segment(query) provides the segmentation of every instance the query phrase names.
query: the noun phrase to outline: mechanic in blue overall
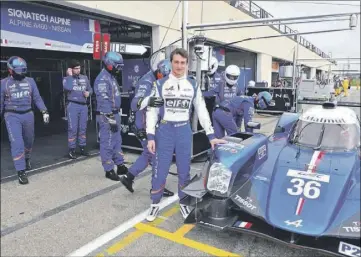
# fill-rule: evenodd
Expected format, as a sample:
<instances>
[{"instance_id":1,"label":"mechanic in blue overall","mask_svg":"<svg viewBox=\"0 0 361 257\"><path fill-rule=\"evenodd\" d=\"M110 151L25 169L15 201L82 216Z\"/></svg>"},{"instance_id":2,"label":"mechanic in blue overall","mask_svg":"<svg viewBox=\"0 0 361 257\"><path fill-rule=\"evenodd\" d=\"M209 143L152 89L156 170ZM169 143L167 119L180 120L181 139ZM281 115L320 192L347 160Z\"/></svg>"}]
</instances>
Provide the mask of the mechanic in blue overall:
<instances>
[{"instance_id":1,"label":"mechanic in blue overall","mask_svg":"<svg viewBox=\"0 0 361 257\"><path fill-rule=\"evenodd\" d=\"M18 179L20 184L29 184L26 171L31 169L31 164L30 160L34 139L34 123L33 102L43 115L43 120L45 124L49 123L49 115L46 107L41 97L34 79L26 76L27 70L27 64L25 60L16 56L14 56L9 58L7 65L10 76L1 80L1 103L0 114L4 116L11 146L11 152L15 168L18 174Z\"/></svg>"},{"instance_id":2,"label":"mechanic in blue overall","mask_svg":"<svg viewBox=\"0 0 361 257\"><path fill-rule=\"evenodd\" d=\"M245 131L251 133L254 131L250 128L247 128L247 123L252 121L255 106L259 109L265 109L269 106L275 105L272 99L272 96L269 92L263 91L257 95L251 96L235 96L229 100L226 100L219 104L215 106L214 110L212 114L214 130L216 138L222 138L225 136L225 132L229 135L236 133L240 130L240 125L236 123L239 119L239 117L244 117L244 123Z\"/></svg>"},{"instance_id":3,"label":"mechanic in blue overall","mask_svg":"<svg viewBox=\"0 0 361 257\"><path fill-rule=\"evenodd\" d=\"M146 124L146 116L147 106L156 107L161 107L164 103L160 102L159 106L157 101L150 102L150 96L153 85L157 80L167 76L171 70L171 65L170 60L166 59L159 62L157 66L156 70L151 70L140 79L137 83L135 90L135 97L132 99L131 106L132 111L135 112L135 124L132 124L132 129L140 142L143 148L143 152L129 169L128 173L125 175L120 177L120 180L125 187L131 192L133 193L134 191L133 187L134 179L137 176L147 168L150 163L152 166L152 161L153 155L149 152L147 147ZM174 195L174 193L165 188L162 196L168 197Z\"/></svg>"},{"instance_id":4,"label":"mechanic in blue overall","mask_svg":"<svg viewBox=\"0 0 361 257\"><path fill-rule=\"evenodd\" d=\"M117 73L121 72L124 65L122 56L118 53L114 52L107 52L104 56L102 60L104 67L98 75L94 83L94 91L96 95L97 106L96 113L96 121L99 127L100 145L100 154L102 165L105 171L105 177L115 181L119 181L119 175L123 175L127 173L128 169L124 164L124 158L121 146L122 146L122 140L120 132L121 125L121 121L119 113L121 105L121 97L118 83L116 79ZM117 165L117 174L114 170L114 165Z\"/></svg>"},{"instance_id":5,"label":"mechanic in blue overall","mask_svg":"<svg viewBox=\"0 0 361 257\"><path fill-rule=\"evenodd\" d=\"M221 75L217 72L218 66L218 60L214 57L212 57L210 61L210 65L208 73L207 71L206 82L208 91L212 91L213 92L222 85L222 80Z\"/></svg>"},{"instance_id":6,"label":"mechanic in blue overall","mask_svg":"<svg viewBox=\"0 0 361 257\"><path fill-rule=\"evenodd\" d=\"M221 83L219 83L216 87L212 89L212 88L205 92L203 92L203 96L206 97L210 97L215 96L216 98L215 103L218 104L225 100L231 99L234 96L244 95L245 94L245 90L240 87L237 82L240 76L240 68L235 65L230 65L226 68L225 73L225 82Z\"/></svg>"},{"instance_id":7,"label":"mechanic in blue overall","mask_svg":"<svg viewBox=\"0 0 361 257\"><path fill-rule=\"evenodd\" d=\"M88 112L87 99L93 92L88 79L87 76L80 74L80 62L76 60L72 60L70 67L71 69L71 74L63 79L63 86L64 90L67 94L67 107L68 129L68 140L69 156L72 160L77 158L75 150L78 141L81 155L85 156L89 155L85 149L86 145L86 135L88 116Z\"/></svg>"},{"instance_id":8,"label":"mechanic in blue overall","mask_svg":"<svg viewBox=\"0 0 361 257\"><path fill-rule=\"evenodd\" d=\"M153 168L151 198L152 202L147 218L148 221L153 221L159 213L160 203L173 156L174 151L175 153L177 170L178 172L178 196L181 200L185 195L182 190L188 183L190 179L190 170L192 139L193 135L190 123L190 113L193 106L198 115L200 124L204 129L213 149L216 144L225 142L224 140L216 139L214 133L210 118L200 88L197 86L196 81L186 76L186 72L188 68L188 54L186 50L178 48L171 53L170 58L172 66L171 73L164 78L157 81L152 88L151 101L153 97L160 101L165 101L161 108L153 107L147 107L146 124L146 130L148 141L148 149L150 153L155 154ZM184 219L189 215L190 211L187 206L181 204L180 209Z\"/></svg>"}]
</instances>

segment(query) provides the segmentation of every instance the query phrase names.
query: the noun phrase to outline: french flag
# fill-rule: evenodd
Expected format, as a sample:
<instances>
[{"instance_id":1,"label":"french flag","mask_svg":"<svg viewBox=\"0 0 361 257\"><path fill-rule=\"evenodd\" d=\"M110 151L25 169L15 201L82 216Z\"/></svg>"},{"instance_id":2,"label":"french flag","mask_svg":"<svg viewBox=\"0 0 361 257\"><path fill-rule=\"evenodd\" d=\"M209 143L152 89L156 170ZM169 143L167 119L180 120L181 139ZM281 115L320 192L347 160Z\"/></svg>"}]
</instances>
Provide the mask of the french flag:
<instances>
[{"instance_id":1,"label":"french flag","mask_svg":"<svg viewBox=\"0 0 361 257\"><path fill-rule=\"evenodd\" d=\"M100 22L97 20L95 20L89 19L89 31L97 33L101 31L100 28Z\"/></svg>"},{"instance_id":2,"label":"french flag","mask_svg":"<svg viewBox=\"0 0 361 257\"><path fill-rule=\"evenodd\" d=\"M51 43L47 42L45 43L45 47L51 47Z\"/></svg>"},{"instance_id":3,"label":"french flag","mask_svg":"<svg viewBox=\"0 0 361 257\"><path fill-rule=\"evenodd\" d=\"M253 223L241 221L237 221L234 225L235 227L244 228L248 229L251 228L252 224Z\"/></svg>"}]
</instances>

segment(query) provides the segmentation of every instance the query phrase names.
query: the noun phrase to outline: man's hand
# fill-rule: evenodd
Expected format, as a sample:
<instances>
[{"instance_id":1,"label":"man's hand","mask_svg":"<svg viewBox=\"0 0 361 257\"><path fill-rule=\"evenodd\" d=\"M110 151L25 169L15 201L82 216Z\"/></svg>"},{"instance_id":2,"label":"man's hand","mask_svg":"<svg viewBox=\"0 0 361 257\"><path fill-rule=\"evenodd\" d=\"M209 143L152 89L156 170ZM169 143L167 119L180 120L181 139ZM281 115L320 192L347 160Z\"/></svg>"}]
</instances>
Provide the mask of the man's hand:
<instances>
[{"instance_id":1,"label":"man's hand","mask_svg":"<svg viewBox=\"0 0 361 257\"><path fill-rule=\"evenodd\" d=\"M149 152L153 154L155 154L155 141L153 140L148 140L148 142L147 147Z\"/></svg>"},{"instance_id":2,"label":"man's hand","mask_svg":"<svg viewBox=\"0 0 361 257\"><path fill-rule=\"evenodd\" d=\"M227 141L222 139L218 139L217 138L210 140L210 143L213 151L215 147L215 145L219 144L223 144L227 143Z\"/></svg>"},{"instance_id":3,"label":"man's hand","mask_svg":"<svg viewBox=\"0 0 361 257\"><path fill-rule=\"evenodd\" d=\"M110 126L111 133L112 132L114 133L118 132L118 125L115 118L113 114L108 114L104 116L107 118L107 119Z\"/></svg>"},{"instance_id":4,"label":"man's hand","mask_svg":"<svg viewBox=\"0 0 361 257\"><path fill-rule=\"evenodd\" d=\"M68 68L66 72L67 76L72 76L72 68Z\"/></svg>"},{"instance_id":5,"label":"man's hand","mask_svg":"<svg viewBox=\"0 0 361 257\"><path fill-rule=\"evenodd\" d=\"M89 92L88 91L84 91L83 94L86 98L89 97Z\"/></svg>"},{"instance_id":6,"label":"man's hand","mask_svg":"<svg viewBox=\"0 0 361 257\"><path fill-rule=\"evenodd\" d=\"M49 115L45 110L43 113L43 120L45 124L48 124L49 122Z\"/></svg>"}]
</instances>

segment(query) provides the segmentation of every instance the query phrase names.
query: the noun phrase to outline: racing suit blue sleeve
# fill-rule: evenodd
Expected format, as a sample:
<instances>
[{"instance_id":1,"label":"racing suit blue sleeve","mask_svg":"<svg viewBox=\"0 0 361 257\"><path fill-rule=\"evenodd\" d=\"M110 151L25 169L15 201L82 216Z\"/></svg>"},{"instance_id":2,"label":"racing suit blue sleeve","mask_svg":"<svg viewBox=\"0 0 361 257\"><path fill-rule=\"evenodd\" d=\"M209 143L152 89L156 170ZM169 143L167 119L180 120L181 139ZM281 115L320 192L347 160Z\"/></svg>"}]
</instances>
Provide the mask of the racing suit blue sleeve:
<instances>
[{"instance_id":1,"label":"racing suit blue sleeve","mask_svg":"<svg viewBox=\"0 0 361 257\"><path fill-rule=\"evenodd\" d=\"M252 132L252 130L251 128L247 128L247 123L251 121L252 121L254 113L254 105L249 102L244 102L244 107L243 111L244 115L244 123L245 131L248 132ZM237 125L238 127L238 124ZM240 126L239 127L240 129Z\"/></svg>"},{"instance_id":2,"label":"racing suit blue sleeve","mask_svg":"<svg viewBox=\"0 0 361 257\"><path fill-rule=\"evenodd\" d=\"M205 101L201 91L199 87L197 85L197 89L196 94L194 98L193 103L196 113L197 111L199 121L201 126L203 127L209 139L210 140L215 139L214 130L211 123L210 116L206 107Z\"/></svg>"},{"instance_id":3,"label":"racing suit blue sleeve","mask_svg":"<svg viewBox=\"0 0 361 257\"><path fill-rule=\"evenodd\" d=\"M68 91L72 91L73 89L73 81L71 76L66 76L68 77L64 77L63 82L63 86L64 90Z\"/></svg>"},{"instance_id":4,"label":"racing suit blue sleeve","mask_svg":"<svg viewBox=\"0 0 361 257\"><path fill-rule=\"evenodd\" d=\"M141 110L147 107L148 101L149 100L152 86L151 82L149 80L145 80L138 84L137 85L135 91L135 97L132 99L131 106L132 111L137 112L135 111Z\"/></svg>"},{"instance_id":5,"label":"racing suit blue sleeve","mask_svg":"<svg viewBox=\"0 0 361 257\"><path fill-rule=\"evenodd\" d=\"M6 81L7 80L3 79L1 81L1 92L0 107L0 116L2 116L4 108L5 100L5 89Z\"/></svg>"},{"instance_id":6,"label":"racing suit blue sleeve","mask_svg":"<svg viewBox=\"0 0 361 257\"><path fill-rule=\"evenodd\" d=\"M207 91L203 92L203 97L207 97L206 98L214 96L219 95L220 90L220 86L218 83L217 86Z\"/></svg>"},{"instance_id":7,"label":"racing suit blue sleeve","mask_svg":"<svg viewBox=\"0 0 361 257\"><path fill-rule=\"evenodd\" d=\"M88 77L85 76L87 86L86 91L90 93L88 94L91 95L93 94L93 90L90 84L90 82L88 78Z\"/></svg>"},{"instance_id":8,"label":"racing suit blue sleeve","mask_svg":"<svg viewBox=\"0 0 361 257\"><path fill-rule=\"evenodd\" d=\"M113 100L112 99L112 92L111 87L107 80L103 78L98 79L98 77L95 81L94 86L94 90L96 95L97 107L98 111L102 112L103 113L108 114L112 113Z\"/></svg>"},{"instance_id":9,"label":"racing suit blue sleeve","mask_svg":"<svg viewBox=\"0 0 361 257\"><path fill-rule=\"evenodd\" d=\"M147 108L146 121L146 131L148 140L154 140L155 138L155 128L158 121L159 109L158 107L149 107ZM150 96L159 97L160 97L160 94L158 88L158 83L156 82L154 82Z\"/></svg>"},{"instance_id":10,"label":"racing suit blue sleeve","mask_svg":"<svg viewBox=\"0 0 361 257\"><path fill-rule=\"evenodd\" d=\"M28 78L28 81L31 86L32 90L32 98L34 102L38 109L42 112L47 111L47 109L43 101L42 97L41 97L37 86L36 83L33 78Z\"/></svg>"}]
</instances>

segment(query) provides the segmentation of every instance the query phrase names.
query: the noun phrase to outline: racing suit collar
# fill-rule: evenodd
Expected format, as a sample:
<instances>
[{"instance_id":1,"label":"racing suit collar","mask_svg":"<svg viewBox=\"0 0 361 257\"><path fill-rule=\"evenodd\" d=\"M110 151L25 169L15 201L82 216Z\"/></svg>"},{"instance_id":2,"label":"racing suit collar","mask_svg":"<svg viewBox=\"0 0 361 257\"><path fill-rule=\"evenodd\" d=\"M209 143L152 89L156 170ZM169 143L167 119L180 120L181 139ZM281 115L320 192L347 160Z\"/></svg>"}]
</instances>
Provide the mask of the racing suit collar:
<instances>
[{"instance_id":1,"label":"racing suit collar","mask_svg":"<svg viewBox=\"0 0 361 257\"><path fill-rule=\"evenodd\" d=\"M169 77L170 79L175 80L181 80L186 79L186 75L184 74L183 76L179 77L179 78L175 76L171 73L170 72Z\"/></svg>"}]
</instances>

